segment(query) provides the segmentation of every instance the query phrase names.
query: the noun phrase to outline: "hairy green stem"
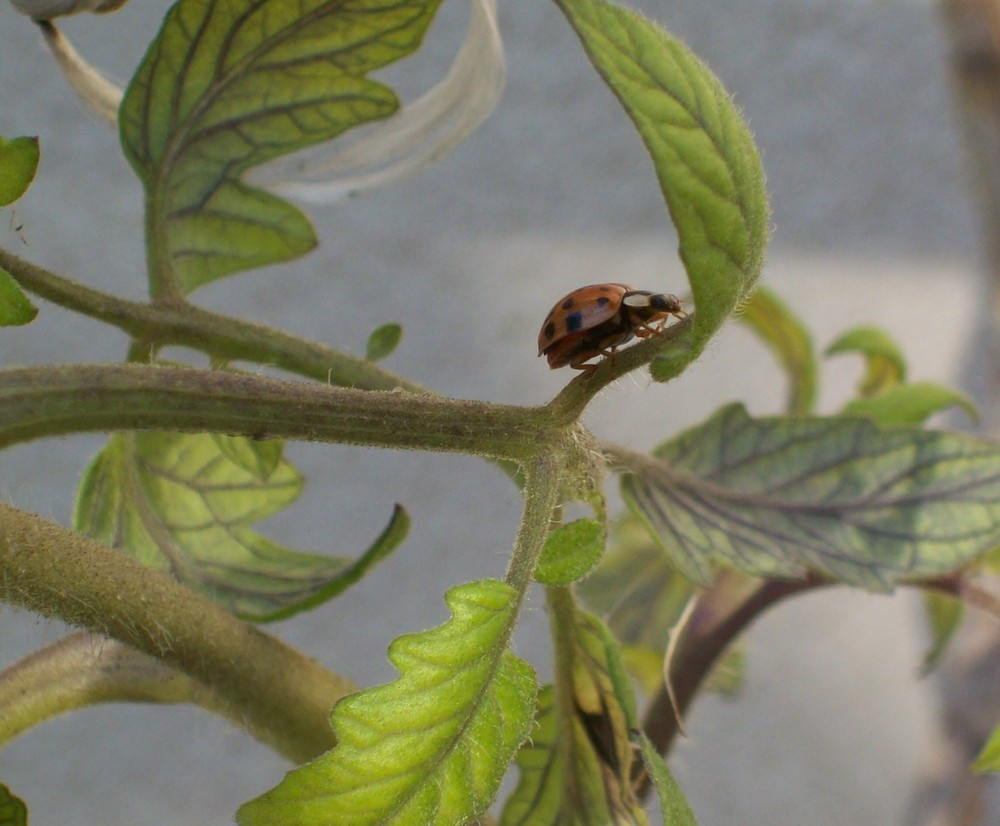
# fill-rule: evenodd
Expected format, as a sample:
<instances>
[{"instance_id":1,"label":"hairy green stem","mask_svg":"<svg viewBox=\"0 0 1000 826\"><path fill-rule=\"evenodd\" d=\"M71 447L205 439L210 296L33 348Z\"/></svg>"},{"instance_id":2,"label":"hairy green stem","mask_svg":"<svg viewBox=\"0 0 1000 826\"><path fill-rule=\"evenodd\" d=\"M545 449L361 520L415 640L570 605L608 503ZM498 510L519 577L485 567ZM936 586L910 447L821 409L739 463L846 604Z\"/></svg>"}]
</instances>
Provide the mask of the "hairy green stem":
<instances>
[{"instance_id":1,"label":"hairy green stem","mask_svg":"<svg viewBox=\"0 0 1000 826\"><path fill-rule=\"evenodd\" d=\"M559 468L555 452L544 452L525 466L525 483L524 487L525 505L512 556L505 579L507 583L523 596L531 582L538 559L551 526L552 513L556 506L559 490Z\"/></svg>"},{"instance_id":2,"label":"hairy green stem","mask_svg":"<svg viewBox=\"0 0 1000 826\"><path fill-rule=\"evenodd\" d=\"M0 247L0 266L8 271L25 290L58 305L117 327L150 349L171 345L185 346L207 354L217 361L242 360L267 365L338 386L377 390L405 389L415 392L426 392L422 387L382 368L374 363L271 327L209 312L182 300L162 301L152 304L129 301L85 286L26 261Z\"/></svg>"},{"instance_id":3,"label":"hairy green stem","mask_svg":"<svg viewBox=\"0 0 1000 826\"><path fill-rule=\"evenodd\" d=\"M249 733L299 763L331 749L335 741L328 722L332 705L355 687L280 641L239 620L176 581L98 543L40 517L0 504L0 600L117 639L199 680Z\"/></svg>"},{"instance_id":4,"label":"hairy green stem","mask_svg":"<svg viewBox=\"0 0 1000 826\"><path fill-rule=\"evenodd\" d=\"M0 672L0 746L33 727L62 714L101 703L120 702L190 703L227 718L242 729L245 723L243 710L212 691L193 677L119 641L87 632L76 632L31 654Z\"/></svg>"},{"instance_id":5,"label":"hairy green stem","mask_svg":"<svg viewBox=\"0 0 1000 826\"><path fill-rule=\"evenodd\" d=\"M669 378L677 377L693 360L696 354L692 349L693 314L665 329L662 334L650 337L601 361L591 376L579 375L545 406L557 423L567 424L578 419L591 399L607 386L627 374L648 364L659 354L669 349L677 351L677 357L673 360ZM659 380L668 380L662 374Z\"/></svg>"},{"instance_id":6,"label":"hairy green stem","mask_svg":"<svg viewBox=\"0 0 1000 826\"><path fill-rule=\"evenodd\" d=\"M152 429L191 432L213 431L263 438L286 438L403 449L437 450L519 461L535 455L565 438L564 430L553 428L543 410L398 392L365 391L300 382L291 382L238 373L129 364L110 366L71 365L0 370L0 446L41 437L75 432Z\"/></svg>"}]
</instances>

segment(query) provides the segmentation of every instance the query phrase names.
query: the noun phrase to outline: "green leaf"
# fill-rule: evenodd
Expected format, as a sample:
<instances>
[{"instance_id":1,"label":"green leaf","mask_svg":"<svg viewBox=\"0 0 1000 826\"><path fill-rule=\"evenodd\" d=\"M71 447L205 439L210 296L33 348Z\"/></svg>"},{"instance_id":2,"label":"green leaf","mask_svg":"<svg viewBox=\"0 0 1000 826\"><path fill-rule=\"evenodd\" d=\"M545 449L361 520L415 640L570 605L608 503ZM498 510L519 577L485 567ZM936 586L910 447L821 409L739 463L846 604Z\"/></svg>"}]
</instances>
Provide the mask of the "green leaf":
<instances>
[{"instance_id":1,"label":"green leaf","mask_svg":"<svg viewBox=\"0 0 1000 826\"><path fill-rule=\"evenodd\" d=\"M807 328L773 292L763 287L758 287L742 307L738 318L752 329L774 353L789 378L789 390L786 409L789 414L804 415L812 411L817 393L817 366L811 337Z\"/></svg>"},{"instance_id":2,"label":"green leaf","mask_svg":"<svg viewBox=\"0 0 1000 826\"><path fill-rule=\"evenodd\" d=\"M395 639L388 656L401 674L394 682L359 692L338 702L331 717L338 745L325 755L287 774L277 787L241 807L236 818L242 826L280 826L284 824L387 824L427 826L462 823L479 815L490 803L515 751L529 733L537 683L530 667L506 651L520 600L516 591L501 581L484 580L451 588L445 599L454 616L440 628Z\"/></svg>"},{"instance_id":3,"label":"green leaf","mask_svg":"<svg viewBox=\"0 0 1000 826\"><path fill-rule=\"evenodd\" d=\"M615 523L612 545L596 570L576 588L586 604L605 619L617 639L627 646L644 648L662 653L669 640L670 633L696 589L689 580L680 574L650 537L640 521L629 513Z\"/></svg>"},{"instance_id":4,"label":"green leaf","mask_svg":"<svg viewBox=\"0 0 1000 826\"><path fill-rule=\"evenodd\" d=\"M282 459L284 443L279 439L263 440L255 440L231 437L223 434L211 434L216 447L225 458L240 468L251 473L254 479L261 482L267 481L277 469Z\"/></svg>"},{"instance_id":5,"label":"green leaf","mask_svg":"<svg viewBox=\"0 0 1000 826\"><path fill-rule=\"evenodd\" d=\"M679 373L701 350L742 299L748 297L761 270L769 229L769 213L760 160L748 129L719 80L683 44L655 24L632 11L601 0L555 0L580 38L591 62L620 101L634 123L650 155L679 239L679 253L687 272L697 310L691 334L681 339L688 351L664 353L650 366L654 379L665 380Z\"/></svg>"},{"instance_id":6,"label":"green leaf","mask_svg":"<svg viewBox=\"0 0 1000 826\"><path fill-rule=\"evenodd\" d=\"M614 541L596 569L582 582L577 585L577 591L585 604L603 618L622 647L622 659L645 692L651 695L663 685L663 658L671 633L697 589L688 578L681 574L650 536L648 531L633 514L626 513L616 521L613 533ZM741 685L743 673L743 656L736 646L731 646L706 677L702 690L728 696L736 695Z\"/></svg>"},{"instance_id":7,"label":"green leaf","mask_svg":"<svg viewBox=\"0 0 1000 826\"><path fill-rule=\"evenodd\" d=\"M950 388L929 381L910 384L893 384L875 394L852 400L844 406L842 413L846 415L859 415L869 417L882 426L921 424L934 414L956 406L961 407L973 422L979 422L979 413L975 404L968 396Z\"/></svg>"},{"instance_id":8,"label":"green leaf","mask_svg":"<svg viewBox=\"0 0 1000 826\"><path fill-rule=\"evenodd\" d=\"M36 173L40 157L39 141L37 137L19 137L12 139L0 138L0 207L7 206L19 199L30 185Z\"/></svg>"},{"instance_id":9,"label":"green leaf","mask_svg":"<svg viewBox=\"0 0 1000 826\"><path fill-rule=\"evenodd\" d=\"M659 797L663 816L663 821L666 826L697 826L694 815L678 784L661 756L646 735L640 732L639 739L640 748L644 763L652 778Z\"/></svg>"},{"instance_id":10,"label":"green leaf","mask_svg":"<svg viewBox=\"0 0 1000 826\"><path fill-rule=\"evenodd\" d=\"M605 524L597 519L580 519L556 528L547 538L535 572L536 580L547 585L567 585L585 576L598 562L604 551L606 536Z\"/></svg>"},{"instance_id":11,"label":"green leaf","mask_svg":"<svg viewBox=\"0 0 1000 826\"><path fill-rule=\"evenodd\" d=\"M121 137L126 156L144 183L147 196L147 234L153 288L186 292L230 273L298 257L316 245L312 227L298 208L240 180L246 170L272 159L337 136L355 126L391 115L399 106L394 92L365 75L416 50L441 0L342 0L300 0L182 0L174 5L127 90L120 112Z\"/></svg>"},{"instance_id":12,"label":"green leaf","mask_svg":"<svg viewBox=\"0 0 1000 826\"><path fill-rule=\"evenodd\" d=\"M25 295L18 284L8 272L0 267L0 326L17 326L26 324L33 320L37 315L38 310Z\"/></svg>"},{"instance_id":13,"label":"green leaf","mask_svg":"<svg viewBox=\"0 0 1000 826\"><path fill-rule=\"evenodd\" d=\"M571 682L564 691L557 692L549 685L540 696L535 728L528 743L518 753L519 782L502 813L501 826L542 826L568 824L590 824L597 826L649 823L632 789L635 754L630 736L636 717L631 689L624 677L615 642L597 618L575 611L567 623L562 613L553 619L562 626L556 632L562 641L560 679ZM557 697L567 698L562 706L555 701Z\"/></svg>"},{"instance_id":14,"label":"green leaf","mask_svg":"<svg viewBox=\"0 0 1000 826\"><path fill-rule=\"evenodd\" d=\"M388 526L368 550L357 559L299 553L280 546L253 531L250 526L290 505L299 495L303 482L297 471L281 459L268 474L262 475L275 444L215 434L139 433L113 436L89 467L81 483L74 519L77 529L127 553L152 568L167 572L237 615L253 621L272 621L317 605L337 595L398 546L409 530L406 513L398 505ZM255 463L248 457L257 450L261 455ZM241 456L246 462L235 462L232 456Z\"/></svg>"},{"instance_id":15,"label":"green leaf","mask_svg":"<svg viewBox=\"0 0 1000 826\"><path fill-rule=\"evenodd\" d=\"M374 362L384 359L394 351L402 339L402 327L397 323L387 323L377 328L369 337L366 347L366 359Z\"/></svg>"},{"instance_id":16,"label":"green leaf","mask_svg":"<svg viewBox=\"0 0 1000 826\"><path fill-rule=\"evenodd\" d=\"M893 339L883 330L873 327L860 327L847 331L824 351L826 356L857 352L866 358L866 373L857 387L860 397L872 396L904 381L906 377L906 362L901 350Z\"/></svg>"},{"instance_id":17,"label":"green leaf","mask_svg":"<svg viewBox=\"0 0 1000 826\"><path fill-rule=\"evenodd\" d=\"M928 591L923 594L924 604L927 620L932 636L932 643L924 657L921 667L921 675L926 676L936 668L955 633L958 629L964 616L964 602L949 595Z\"/></svg>"},{"instance_id":18,"label":"green leaf","mask_svg":"<svg viewBox=\"0 0 1000 826\"><path fill-rule=\"evenodd\" d=\"M973 764L972 769L979 773L995 773L1000 772L1000 728L994 730L990 737Z\"/></svg>"},{"instance_id":19,"label":"green leaf","mask_svg":"<svg viewBox=\"0 0 1000 826\"><path fill-rule=\"evenodd\" d=\"M28 820L27 805L12 793L7 786L0 784L0 826L27 826Z\"/></svg>"},{"instance_id":20,"label":"green leaf","mask_svg":"<svg viewBox=\"0 0 1000 826\"><path fill-rule=\"evenodd\" d=\"M864 418L750 418L741 405L726 406L704 424L686 431L657 449L654 456L622 481L624 497L676 564L687 575L700 582L708 581L713 560L721 560L752 575L793 577L812 570L867 589L888 590L899 582L945 574L1000 543L1000 445L963 435L900 427L883 430Z\"/></svg>"}]
</instances>

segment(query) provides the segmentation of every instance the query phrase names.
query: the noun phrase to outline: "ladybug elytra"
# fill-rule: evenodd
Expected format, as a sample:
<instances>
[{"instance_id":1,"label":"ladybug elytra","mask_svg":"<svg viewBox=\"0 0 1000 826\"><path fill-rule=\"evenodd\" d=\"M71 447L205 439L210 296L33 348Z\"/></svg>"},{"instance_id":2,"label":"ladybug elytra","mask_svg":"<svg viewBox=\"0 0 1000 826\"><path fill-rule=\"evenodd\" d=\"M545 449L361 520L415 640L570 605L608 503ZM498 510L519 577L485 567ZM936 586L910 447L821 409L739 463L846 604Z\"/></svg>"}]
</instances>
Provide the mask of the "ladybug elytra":
<instances>
[{"instance_id":1,"label":"ladybug elytra","mask_svg":"<svg viewBox=\"0 0 1000 826\"><path fill-rule=\"evenodd\" d=\"M660 333L671 316L681 318L685 315L679 299L672 295L636 289L624 284L610 283L591 285L574 290L558 302L545 318L538 338L539 356L545 355L551 370L567 365L590 374L598 367L585 362L600 356L612 356L617 348L635 337L646 338Z\"/></svg>"}]
</instances>

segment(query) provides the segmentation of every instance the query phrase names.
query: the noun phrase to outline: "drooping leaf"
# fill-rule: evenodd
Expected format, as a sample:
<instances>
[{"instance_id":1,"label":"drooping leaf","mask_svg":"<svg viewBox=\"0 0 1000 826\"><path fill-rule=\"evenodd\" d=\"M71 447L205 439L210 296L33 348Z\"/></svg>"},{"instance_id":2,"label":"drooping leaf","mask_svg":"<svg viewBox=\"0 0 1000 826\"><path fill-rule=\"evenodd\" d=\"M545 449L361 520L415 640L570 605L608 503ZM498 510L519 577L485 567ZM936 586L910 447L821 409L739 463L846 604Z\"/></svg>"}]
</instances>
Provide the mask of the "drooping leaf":
<instances>
[{"instance_id":1,"label":"drooping leaf","mask_svg":"<svg viewBox=\"0 0 1000 826\"><path fill-rule=\"evenodd\" d=\"M859 395L863 398L869 397L905 381L906 375L906 361L901 350L893 339L883 330L873 327L857 327L843 334L824 351L827 356L848 353L858 353L866 359L866 372L858 386Z\"/></svg>"},{"instance_id":2,"label":"drooping leaf","mask_svg":"<svg viewBox=\"0 0 1000 826\"><path fill-rule=\"evenodd\" d=\"M354 126L391 115L399 106L394 92L366 75L416 50L441 0L300 0L180 0L170 12L127 90L120 112L121 137L126 156L144 183L147 196L147 241L154 289L190 290L228 274L297 257L315 246L315 235L306 217L294 206L242 181L245 171L266 161L337 136Z\"/></svg>"},{"instance_id":3,"label":"drooping leaf","mask_svg":"<svg viewBox=\"0 0 1000 826\"><path fill-rule=\"evenodd\" d=\"M623 479L622 490L631 508L642 518L675 564L696 581L707 582L713 561L723 561L750 574L764 576L796 576L811 570L865 588L885 590L899 582L946 573L1000 543L1000 445L964 435L900 427L881 429L865 418L750 418L739 404L725 407L707 421L660 446L652 458Z\"/></svg>"},{"instance_id":4,"label":"drooping leaf","mask_svg":"<svg viewBox=\"0 0 1000 826\"><path fill-rule=\"evenodd\" d=\"M502 582L485 580L455 587L445 596L453 618L438 628L394 640L388 656L401 674L394 682L357 693L338 702L331 717L338 745L325 755L287 774L278 786L240 808L237 818L241 826L321 823L325 826L375 824L442 826L464 822L479 815L491 801L514 752L529 733L536 690L535 677L530 667L507 650L518 601L517 591Z\"/></svg>"},{"instance_id":5,"label":"drooping leaf","mask_svg":"<svg viewBox=\"0 0 1000 826\"><path fill-rule=\"evenodd\" d=\"M745 303L740 312L739 319L748 325L774 353L788 376L789 388L786 410L789 414L804 415L812 411L817 393L817 368L811 335L800 319L771 291L763 287L758 287Z\"/></svg>"},{"instance_id":6,"label":"drooping leaf","mask_svg":"<svg viewBox=\"0 0 1000 826\"><path fill-rule=\"evenodd\" d=\"M972 766L973 770L980 773L995 773L1000 772L1000 728L996 728L993 732L979 754Z\"/></svg>"},{"instance_id":7,"label":"drooping leaf","mask_svg":"<svg viewBox=\"0 0 1000 826\"><path fill-rule=\"evenodd\" d=\"M949 595L928 591L923 594L925 612L932 639L930 647L924 657L921 667L921 675L927 675L936 668L964 617L964 602Z\"/></svg>"},{"instance_id":8,"label":"drooping leaf","mask_svg":"<svg viewBox=\"0 0 1000 826\"><path fill-rule=\"evenodd\" d=\"M688 352L671 349L650 365L654 380L672 379L694 357L753 288L761 268L769 230L769 214L760 160L748 129L721 83L683 44L655 24L632 11L602 0L556 0L580 39L593 65L620 101L636 127L650 155L679 239L679 253L687 272L697 310L690 334L680 340Z\"/></svg>"},{"instance_id":9,"label":"drooping leaf","mask_svg":"<svg viewBox=\"0 0 1000 826\"><path fill-rule=\"evenodd\" d=\"M408 517L398 505L388 526L368 550L356 559L299 553L280 546L252 530L252 525L290 505L299 495L303 479L282 459L265 475L275 444L215 434L138 433L115 435L92 462L81 483L74 519L77 529L127 553L152 568L167 572L237 615L255 621L275 620L314 606L340 593L398 546L408 531ZM249 458L257 450L261 454L255 462Z\"/></svg>"},{"instance_id":10,"label":"drooping leaf","mask_svg":"<svg viewBox=\"0 0 1000 826\"><path fill-rule=\"evenodd\" d=\"M366 347L366 359L375 362L384 359L394 351L402 339L402 327L397 323L387 323L374 330L368 340Z\"/></svg>"},{"instance_id":11,"label":"drooping leaf","mask_svg":"<svg viewBox=\"0 0 1000 826\"><path fill-rule=\"evenodd\" d=\"M694 815L678 784L661 756L645 734L640 732L638 736L642 757L647 770L652 778L659 797L665 826L697 826Z\"/></svg>"},{"instance_id":12,"label":"drooping leaf","mask_svg":"<svg viewBox=\"0 0 1000 826\"><path fill-rule=\"evenodd\" d=\"M38 310L25 295L18 284L8 272L0 267L0 326L17 326L26 324L32 321L37 315Z\"/></svg>"},{"instance_id":13,"label":"drooping leaf","mask_svg":"<svg viewBox=\"0 0 1000 826\"><path fill-rule=\"evenodd\" d=\"M40 157L39 141L37 137L21 137L7 139L0 136L0 207L6 206L18 200L30 185L36 172Z\"/></svg>"},{"instance_id":14,"label":"drooping leaf","mask_svg":"<svg viewBox=\"0 0 1000 826\"><path fill-rule=\"evenodd\" d=\"M0 826L28 826L28 814L26 804L11 792L6 785L0 783Z\"/></svg>"},{"instance_id":15,"label":"drooping leaf","mask_svg":"<svg viewBox=\"0 0 1000 826\"><path fill-rule=\"evenodd\" d=\"M535 572L536 580L547 585L567 585L583 577L596 565L604 551L606 532L603 521L588 518L574 521L556 528L547 538Z\"/></svg>"},{"instance_id":16,"label":"drooping leaf","mask_svg":"<svg viewBox=\"0 0 1000 826\"><path fill-rule=\"evenodd\" d=\"M892 384L876 394L852 400L843 407L842 414L867 416L883 426L896 425L923 424L931 415L958 406L976 423L979 419L979 412L974 402L966 395L950 388L930 382L920 382L909 384Z\"/></svg>"},{"instance_id":17,"label":"drooping leaf","mask_svg":"<svg viewBox=\"0 0 1000 826\"><path fill-rule=\"evenodd\" d=\"M632 776L636 755L629 735L636 722L634 699L617 654L617 645L603 624L592 615L578 612L568 618L560 612L552 620L562 624L556 634L564 648L558 659L572 664L561 669L559 678L571 683L558 693L550 686L542 690L535 730L516 758L520 775L517 788L507 802L501 820L501 826L557 826L564 824L603 826L610 824L648 824L648 820L632 789ZM567 698L561 705L556 698Z\"/></svg>"}]
</instances>

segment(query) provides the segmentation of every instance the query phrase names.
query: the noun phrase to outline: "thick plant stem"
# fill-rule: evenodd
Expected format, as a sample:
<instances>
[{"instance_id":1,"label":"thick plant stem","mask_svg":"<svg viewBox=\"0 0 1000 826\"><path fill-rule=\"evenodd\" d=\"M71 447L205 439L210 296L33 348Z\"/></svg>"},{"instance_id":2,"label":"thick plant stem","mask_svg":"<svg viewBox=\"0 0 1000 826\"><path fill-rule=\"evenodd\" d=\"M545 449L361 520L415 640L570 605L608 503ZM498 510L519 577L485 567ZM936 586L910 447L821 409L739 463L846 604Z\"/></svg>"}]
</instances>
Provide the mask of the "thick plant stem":
<instances>
[{"instance_id":1,"label":"thick plant stem","mask_svg":"<svg viewBox=\"0 0 1000 826\"><path fill-rule=\"evenodd\" d=\"M121 702L190 703L228 718L241 729L245 722L241 710L191 676L169 666L162 661L118 641L87 632L76 632L31 654L0 672L0 746L28 730L61 714L102 703Z\"/></svg>"},{"instance_id":2,"label":"thick plant stem","mask_svg":"<svg viewBox=\"0 0 1000 826\"><path fill-rule=\"evenodd\" d=\"M320 755L335 744L328 717L334 702L354 689L352 685L276 639L239 620L172 579L94 541L37 516L0 504L0 600L117 639L197 679L212 693L231 719L240 719L249 733L297 763Z\"/></svg>"},{"instance_id":3,"label":"thick plant stem","mask_svg":"<svg viewBox=\"0 0 1000 826\"><path fill-rule=\"evenodd\" d=\"M392 448L447 451L501 459L520 460L535 455L564 437L563 431L552 427L543 410L402 393L355 390L227 372L133 365L93 366L77 365L0 370L0 446L42 437L76 432L151 429L193 432L211 431L265 438L286 438Z\"/></svg>"},{"instance_id":4,"label":"thick plant stem","mask_svg":"<svg viewBox=\"0 0 1000 826\"><path fill-rule=\"evenodd\" d=\"M550 528L552 514L557 502L559 487L559 471L555 453L543 453L531 461L525 468L525 506L513 553L505 579L507 583L523 596L531 582L539 556Z\"/></svg>"}]
</instances>

